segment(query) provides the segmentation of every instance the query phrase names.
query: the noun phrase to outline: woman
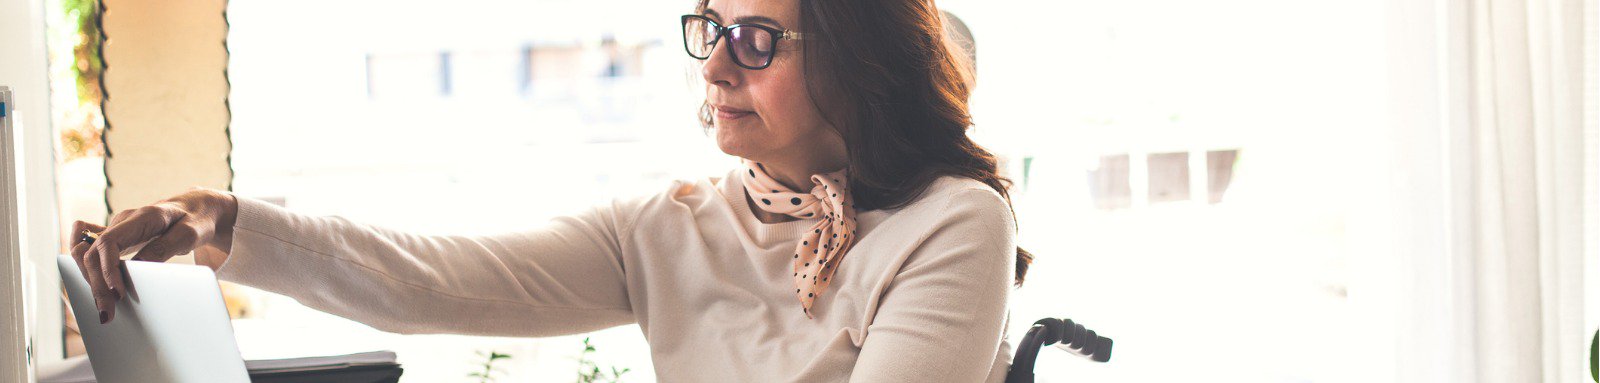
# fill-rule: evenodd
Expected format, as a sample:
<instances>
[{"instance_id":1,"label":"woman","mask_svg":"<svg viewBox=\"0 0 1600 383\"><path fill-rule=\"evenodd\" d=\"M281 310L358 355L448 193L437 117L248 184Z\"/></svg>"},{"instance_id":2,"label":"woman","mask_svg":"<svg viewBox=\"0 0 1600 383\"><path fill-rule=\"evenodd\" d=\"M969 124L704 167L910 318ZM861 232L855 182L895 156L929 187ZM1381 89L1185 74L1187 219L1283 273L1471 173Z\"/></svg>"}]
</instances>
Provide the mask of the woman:
<instances>
[{"instance_id":1,"label":"woman","mask_svg":"<svg viewBox=\"0 0 1600 383\"><path fill-rule=\"evenodd\" d=\"M222 278L291 296L309 306L397 333L448 333L503 336L549 336L584 332L637 322L649 342L658 376L663 381L743 381L994 382L1003 380L1011 357L1003 329L1010 286L1020 284L1030 256L1015 246L1014 216L993 156L966 137L968 73L944 37L938 9L928 0L709 0L681 19L687 53L699 60L708 91L701 117L723 152L743 159L743 165L718 178L678 181L652 196L622 199L524 231L482 237L413 235L331 217L306 216L220 191L196 190L114 216L108 229L79 221L78 230L101 234L98 240L83 239L71 249L97 293L102 321L110 320L122 287L119 257L134 252L133 260L158 262L191 251Z\"/></svg>"}]
</instances>

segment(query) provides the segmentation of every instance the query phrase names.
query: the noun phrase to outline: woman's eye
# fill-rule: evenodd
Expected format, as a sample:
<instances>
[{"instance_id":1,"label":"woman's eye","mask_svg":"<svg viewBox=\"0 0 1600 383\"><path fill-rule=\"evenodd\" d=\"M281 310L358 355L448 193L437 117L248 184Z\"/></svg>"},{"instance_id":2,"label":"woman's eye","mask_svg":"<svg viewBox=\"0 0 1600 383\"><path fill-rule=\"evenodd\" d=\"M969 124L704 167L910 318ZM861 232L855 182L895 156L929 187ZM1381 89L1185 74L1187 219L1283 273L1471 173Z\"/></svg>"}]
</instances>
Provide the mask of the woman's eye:
<instances>
[{"instance_id":1,"label":"woman's eye","mask_svg":"<svg viewBox=\"0 0 1600 383\"><path fill-rule=\"evenodd\" d=\"M773 44L769 41L762 41L754 39L745 44L747 47L756 52L763 53L770 53L773 48Z\"/></svg>"}]
</instances>

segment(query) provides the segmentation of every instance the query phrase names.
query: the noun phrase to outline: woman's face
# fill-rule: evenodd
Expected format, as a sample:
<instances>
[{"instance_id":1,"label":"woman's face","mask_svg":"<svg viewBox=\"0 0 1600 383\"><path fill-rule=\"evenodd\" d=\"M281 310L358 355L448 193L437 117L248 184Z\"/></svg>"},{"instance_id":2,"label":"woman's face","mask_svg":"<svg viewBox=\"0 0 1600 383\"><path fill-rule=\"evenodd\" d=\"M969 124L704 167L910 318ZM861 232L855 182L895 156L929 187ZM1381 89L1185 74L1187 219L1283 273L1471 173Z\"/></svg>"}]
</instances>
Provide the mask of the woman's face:
<instances>
[{"instance_id":1,"label":"woman's face","mask_svg":"<svg viewBox=\"0 0 1600 383\"><path fill-rule=\"evenodd\" d=\"M724 36L716 45L710 57L703 61L701 72L707 84L707 103L711 108L713 125L719 147L728 154L770 164L806 167L837 161L815 157L842 152L843 143L837 134L824 120L808 95L800 40L779 40L770 66L756 71L741 67L730 58L728 37ZM738 24L760 24L780 30L800 31L798 0L710 0L702 13L723 26Z\"/></svg>"}]
</instances>

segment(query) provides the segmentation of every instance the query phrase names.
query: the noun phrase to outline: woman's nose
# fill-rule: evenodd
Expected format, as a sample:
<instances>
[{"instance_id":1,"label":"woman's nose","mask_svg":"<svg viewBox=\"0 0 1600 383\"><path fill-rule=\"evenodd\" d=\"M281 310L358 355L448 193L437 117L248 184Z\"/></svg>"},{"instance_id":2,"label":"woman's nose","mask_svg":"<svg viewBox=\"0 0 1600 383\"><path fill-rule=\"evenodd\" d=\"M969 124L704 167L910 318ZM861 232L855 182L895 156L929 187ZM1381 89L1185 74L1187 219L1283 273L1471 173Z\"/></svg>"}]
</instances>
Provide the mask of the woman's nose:
<instances>
[{"instance_id":1,"label":"woman's nose","mask_svg":"<svg viewBox=\"0 0 1600 383\"><path fill-rule=\"evenodd\" d=\"M708 83L721 87L737 87L741 81L742 71L732 60L728 52L724 52L728 47L728 41L722 41L714 46L713 50L702 66L702 75Z\"/></svg>"}]
</instances>

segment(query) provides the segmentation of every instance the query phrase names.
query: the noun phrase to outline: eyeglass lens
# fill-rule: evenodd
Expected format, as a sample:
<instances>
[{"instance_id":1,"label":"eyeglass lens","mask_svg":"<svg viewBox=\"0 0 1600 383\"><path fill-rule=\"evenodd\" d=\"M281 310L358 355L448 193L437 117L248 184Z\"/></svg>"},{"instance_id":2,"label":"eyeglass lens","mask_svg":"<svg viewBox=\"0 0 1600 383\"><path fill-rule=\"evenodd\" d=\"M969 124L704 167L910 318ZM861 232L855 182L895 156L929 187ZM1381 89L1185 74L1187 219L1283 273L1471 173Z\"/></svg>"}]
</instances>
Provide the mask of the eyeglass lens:
<instances>
[{"instance_id":1,"label":"eyeglass lens","mask_svg":"<svg viewBox=\"0 0 1600 383\"><path fill-rule=\"evenodd\" d=\"M774 55L775 36L770 32L754 26L738 26L727 31L726 37L732 50L736 64L747 67L766 67ZM718 41L720 27L706 19L691 17L684 20L685 45L691 55L698 59L706 59L710 57Z\"/></svg>"}]
</instances>

